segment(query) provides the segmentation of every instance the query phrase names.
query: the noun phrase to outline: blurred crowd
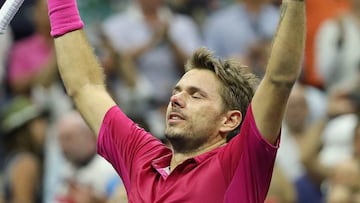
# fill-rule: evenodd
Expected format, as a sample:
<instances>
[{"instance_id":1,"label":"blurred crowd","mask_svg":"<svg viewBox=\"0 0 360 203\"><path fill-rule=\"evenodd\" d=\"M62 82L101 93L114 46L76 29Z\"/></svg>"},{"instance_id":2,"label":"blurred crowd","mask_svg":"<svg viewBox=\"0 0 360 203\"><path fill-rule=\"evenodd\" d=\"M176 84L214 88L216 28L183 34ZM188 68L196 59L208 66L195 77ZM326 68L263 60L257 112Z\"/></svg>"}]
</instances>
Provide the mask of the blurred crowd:
<instances>
[{"instance_id":1,"label":"blurred crowd","mask_svg":"<svg viewBox=\"0 0 360 203\"><path fill-rule=\"evenodd\" d=\"M46 0L26 0L5 33L0 38L0 203L94 203L127 202L125 189L120 178L110 164L96 154L96 136L88 127L67 95L58 73L55 53L48 20ZM188 56L199 46L209 47L219 57L237 58L259 77L263 77L271 47L271 41L275 34L280 16L280 0L77 0L80 14L85 24L85 30L104 71L108 90L126 114L159 139L165 142L164 134L164 114L173 86L184 71L184 64ZM290 96L282 130L281 141L275 166L273 178L266 203L360 203L360 0L307 0L307 35L302 73ZM0 0L1 5L6 0Z\"/></svg>"}]
</instances>

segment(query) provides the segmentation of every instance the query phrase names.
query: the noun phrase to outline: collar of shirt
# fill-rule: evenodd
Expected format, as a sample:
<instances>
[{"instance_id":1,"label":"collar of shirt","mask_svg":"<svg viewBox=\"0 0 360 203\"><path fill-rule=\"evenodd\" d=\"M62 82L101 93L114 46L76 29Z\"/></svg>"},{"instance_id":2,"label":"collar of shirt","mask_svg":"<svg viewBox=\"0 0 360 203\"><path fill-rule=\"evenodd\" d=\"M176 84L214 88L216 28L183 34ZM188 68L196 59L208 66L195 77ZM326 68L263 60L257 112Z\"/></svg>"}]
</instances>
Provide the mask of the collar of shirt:
<instances>
[{"instance_id":1,"label":"collar of shirt","mask_svg":"<svg viewBox=\"0 0 360 203\"><path fill-rule=\"evenodd\" d=\"M218 152L223 146L218 148L217 148L210 151L186 160L184 162L180 164L174 169L170 172L169 168L172 156L172 153L168 154L165 155L152 161L152 166L165 180L170 174L171 173L185 173L191 170L204 161Z\"/></svg>"}]
</instances>

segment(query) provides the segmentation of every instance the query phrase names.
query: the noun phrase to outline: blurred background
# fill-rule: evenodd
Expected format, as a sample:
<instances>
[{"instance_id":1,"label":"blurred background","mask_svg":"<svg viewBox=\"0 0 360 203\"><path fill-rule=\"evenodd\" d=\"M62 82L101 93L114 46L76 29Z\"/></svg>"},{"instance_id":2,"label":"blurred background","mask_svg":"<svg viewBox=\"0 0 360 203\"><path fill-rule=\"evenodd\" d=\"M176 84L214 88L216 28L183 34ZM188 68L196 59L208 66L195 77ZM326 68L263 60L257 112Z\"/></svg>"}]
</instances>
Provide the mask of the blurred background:
<instances>
[{"instance_id":1,"label":"blurred background","mask_svg":"<svg viewBox=\"0 0 360 203\"><path fill-rule=\"evenodd\" d=\"M80 116L69 98L59 77L47 13L47 0L26 0L0 40L0 203L94 203L127 202L126 193L121 181L111 166L96 154L96 142L95 137ZM281 0L77 0L78 5L88 37L104 69L108 89L119 106L136 122L164 142L164 113L173 86L184 71L184 64L188 56L199 46L207 46L219 56L237 58L259 77L263 77L273 38L279 19ZM360 0L306 0L306 12L307 18L306 45L301 75L291 94L283 124L281 141L267 203L360 203ZM6 0L0 0L1 6Z\"/></svg>"}]
</instances>

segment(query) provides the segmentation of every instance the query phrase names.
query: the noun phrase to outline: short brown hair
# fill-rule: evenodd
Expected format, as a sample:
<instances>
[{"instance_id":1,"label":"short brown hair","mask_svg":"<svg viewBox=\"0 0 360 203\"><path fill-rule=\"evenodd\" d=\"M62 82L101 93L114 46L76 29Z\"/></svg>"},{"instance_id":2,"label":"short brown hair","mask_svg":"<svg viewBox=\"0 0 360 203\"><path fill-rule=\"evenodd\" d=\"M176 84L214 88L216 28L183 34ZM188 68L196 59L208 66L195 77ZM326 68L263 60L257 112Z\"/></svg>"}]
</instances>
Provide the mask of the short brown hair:
<instances>
[{"instance_id":1,"label":"short brown hair","mask_svg":"<svg viewBox=\"0 0 360 203\"><path fill-rule=\"evenodd\" d=\"M234 59L230 59L222 60L215 56L213 52L208 49L204 47L200 47L202 48L197 49L191 57L187 62L185 66L185 71L188 71L192 69L206 69L214 72L223 85L220 91L221 96L223 101L225 111L230 110L238 110L242 113L243 117L245 116L248 106L250 103L255 92L256 87L259 83L259 79L252 73L249 70L247 66L243 65L238 61ZM228 138L229 141L232 138Z\"/></svg>"}]
</instances>

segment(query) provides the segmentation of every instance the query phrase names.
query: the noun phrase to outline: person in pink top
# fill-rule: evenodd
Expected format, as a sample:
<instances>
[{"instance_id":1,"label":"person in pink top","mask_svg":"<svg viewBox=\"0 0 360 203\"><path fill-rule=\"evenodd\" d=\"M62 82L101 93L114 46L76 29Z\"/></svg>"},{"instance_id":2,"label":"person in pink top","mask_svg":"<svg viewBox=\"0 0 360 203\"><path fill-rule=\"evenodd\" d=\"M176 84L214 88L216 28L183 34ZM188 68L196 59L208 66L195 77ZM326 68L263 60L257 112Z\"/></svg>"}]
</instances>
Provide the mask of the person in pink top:
<instances>
[{"instance_id":1,"label":"person in pink top","mask_svg":"<svg viewBox=\"0 0 360 203\"><path fill-rule=\"evenodd\" d=\"M199 47L185 65L185 73L174 87L167 109L165 135L171 146L168 147L128 118L116 104L106 90L103 77L103 71L83 31L83 24L79 15L75 0L48 0L51 34L54 38L58 64L68 95L72 97L78 109L94 132L98 133L97 152L111 163L122 179L126 189L129 203L170 203L174 202L189 203L205 202L210 203L226 202L255 203L264 202L268 190L280 137L282 119L290 92L299 75L304 47L305 18L304 13L305 8L303 0L283 0L279 26L273 44L265 75L260 83L246 67L231 59L219 59L208 49Z\"/></svg>"},{"instance_id":2,"label":"person in pink top","mask_svg":"<svg viewBox=\"0 0 360 203\"><path fill-rule=\"evenodd\" d=\"M20 94L29 96L36 85L47 86L56 78L56 63L52 39L49 33L50 27L49 19L47 17L47 0L36 0L34 7L34 19L36 31L34 34L20 40L16 41L9 52L8 65L8 73L7 78L11 92L14 94Z\"/></svg>"}]
</instances>

